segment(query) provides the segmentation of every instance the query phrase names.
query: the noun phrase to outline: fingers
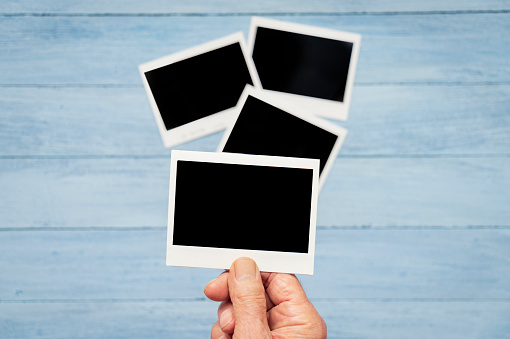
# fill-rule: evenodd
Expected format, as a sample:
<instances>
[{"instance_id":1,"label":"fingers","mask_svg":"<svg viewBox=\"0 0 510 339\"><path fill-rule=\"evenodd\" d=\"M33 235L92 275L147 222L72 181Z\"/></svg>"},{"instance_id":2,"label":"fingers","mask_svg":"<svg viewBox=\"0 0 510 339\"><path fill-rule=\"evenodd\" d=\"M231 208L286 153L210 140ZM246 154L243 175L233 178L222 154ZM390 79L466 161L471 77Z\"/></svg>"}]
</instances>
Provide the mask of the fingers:
<instances>
[{"instance_id":1,"label":"fingers","mask_svg":"<svg viewBox=\"0 0 510 339\"><path fill-rule=\"evenodd\" d=\"M229 299L228 284L227 279L228 281L228 272L225 271L217 278L213 280L207 284L204 290L204 294L210 299L214 301L224 301Z\"/></svg>"},{"instance_id":2,"label":"fingers","mask_svg":"<svg viewBox=\"0 0 510 339\"><path fill-rule=\"evenodd\" d=\"M266 297L265 290L259 270L255 262L248 258L239 258L233 263L228 276L228 284L229 294L233 307L235 322L235 332L238 337L272 338L267 321L266 302Z\"/></svg>"},{"instance_id":3,"label":"fingers","mask_svg":"<svg viewBox=\"0 0 510 339\"><path fill-rule=\"evenodd\" d=\"M228 287L228 271L226 271L221 273L219 277L209 282L206 286L204 290L204 294L211 300L220 302L229 300ZM268 310L275 306L274 304L266 293L266 310ZM268 279L269 275L274 275L277 273L269 273L261 272L262 279L265 284Z\"/></svg>"},{"instance_id":4,"label":"fingers","mask_svg":"<svg viewBox=\"0 0 510 339\"><path fill-rule=\"evenodd\" d=\"M289 274L284 274L280 273L278 274L272 274L268 276L265 282L267 295L274 305L278 305L282 303L282 302L291 301L298 304L308 302L308 299L304 290L295 275Z\"/></svg>"},{"instance_id":5,"label":"fingers","mask_svg":"<svg viewBox=\"0 0 510 339\"><path fill-rule=\"evenodd\" d=\"M271 329L275 330L284 336L286 331L292 329L293 336L296 337L298 332L302 333L304 337L313 338L327 338L327 328L324 321L307 297L299 281L294 275L288 274L276 274L269 277L266 281L266 291L270 299L276 306L268 311L268 322Z\"/></svg>"},{"instance_id":6,"label":"fingers","mask_svg":"<svg viewBox=\"0 0 510 339\"><path fill-rule=\"evenodd\" d=\"M231 335L224 333L221 329L219 322L216 322L213 326L211 332L211 339L231 339Z\"/></svg>"},{"instance_id":7,"label":"fingers","mask_svg":"<svg viewBox=\"0 0 510 339\"><path fill-rule=\"evenodd\" d=\"M232 303L229 301L225 301L220 304L220 305L218 309L218 321L221 329L224 333L228 333L230 334L234 333L235 322L234 319L234 311Z\"/></svg>"}]
</instances>

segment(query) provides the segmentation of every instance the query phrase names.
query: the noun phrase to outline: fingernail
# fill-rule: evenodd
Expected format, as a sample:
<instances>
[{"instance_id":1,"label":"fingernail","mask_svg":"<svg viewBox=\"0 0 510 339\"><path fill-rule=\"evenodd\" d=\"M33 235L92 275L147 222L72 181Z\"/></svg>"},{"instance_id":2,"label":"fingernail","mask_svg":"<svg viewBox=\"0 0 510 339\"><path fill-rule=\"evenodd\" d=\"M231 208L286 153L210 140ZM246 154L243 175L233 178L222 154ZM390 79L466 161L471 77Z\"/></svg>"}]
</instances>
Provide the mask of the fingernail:
<instances>
[{"instance_id":1,"label":"fingernail","mask_svg":"<svg viewBox=\"0 0 510 339\"><path fill-rule=\"evenodd\" d=\"M221 314L219 320L220 326L222 329L226 327L233 319L233 314L231 310L227 309Z\"/></svg>"},{"instance_id":2,"label":"fingernail","mask_svg":"<svg viewBox=\"0 0 510 339\"><path fill-rule=\"evenodd\" d=\"M218 339L230 339L230 336L225 334L222 334L220 338Z\"/></svg>"},{"instance_id":3,"label":"fingernail","mask_svg":"<svg viewBox=\"0 0 510 339\"><path fill-rule=\"evenodd\" d=\"M235 263L235 274L236 278L238 281L242 281L255 280L256 278L256 265L254 261L248 258L239 258Z\"/></svg>"},{"instance_id":4,"label":"fingernail","mask_svg":"<svg viewBox=\"0 0 510 339\"><path fill-rule=\"evenodd\" d=\"M204 289L204 294L205 292L209 286L215 282L217 280L215 279L212 280L206 285Z\"/></svg>"}]
</instances>

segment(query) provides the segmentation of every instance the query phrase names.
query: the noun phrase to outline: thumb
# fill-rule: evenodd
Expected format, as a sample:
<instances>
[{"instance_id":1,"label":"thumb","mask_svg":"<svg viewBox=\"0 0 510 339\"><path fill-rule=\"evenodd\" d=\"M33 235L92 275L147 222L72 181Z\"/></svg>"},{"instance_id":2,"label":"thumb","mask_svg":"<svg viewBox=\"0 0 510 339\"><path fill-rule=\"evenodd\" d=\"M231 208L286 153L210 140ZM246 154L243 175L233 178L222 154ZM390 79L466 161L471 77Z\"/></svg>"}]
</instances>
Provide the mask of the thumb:
<instances>
[{"instance_id":1,"label":"thumb","mask_svg":"<svg viewBox=\"0 0 510 339\"><path fill-rule=\"evenodd\" d=\"M231 267L228 280L229 292L234 311L235 326L234 333L234 338L271 338L271 335L267 320L265 289L262 282L260 272L255 262L249 258L244 257L236 260Z\"/></svg>"}]
</instances>

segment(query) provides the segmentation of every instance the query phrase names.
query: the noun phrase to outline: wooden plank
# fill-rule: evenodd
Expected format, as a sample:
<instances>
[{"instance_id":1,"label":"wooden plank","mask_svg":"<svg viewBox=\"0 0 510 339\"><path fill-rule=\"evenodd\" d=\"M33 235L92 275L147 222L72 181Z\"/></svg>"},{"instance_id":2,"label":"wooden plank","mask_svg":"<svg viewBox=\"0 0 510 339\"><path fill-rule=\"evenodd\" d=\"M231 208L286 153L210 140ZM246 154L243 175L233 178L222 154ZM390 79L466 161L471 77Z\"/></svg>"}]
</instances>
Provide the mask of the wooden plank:
<instances>
[{"instance_id":1,"label":"wooden plank","mask_svg":"<svg viewBox=\"0 0 510 339\"><path fill-rule=\"evenodd\" d=\"M349 122L339 123L350 131L339 157L360 155L508 155L510 148L510 85L488 86L409 86L355 86ZM0 123L0 156L34 155L38 156L123 155L149 155L168 156L171 152L164 148L146 97L142 87L126 88L73 88L65 87L7 88L0 88L0 110L6 123ZM223 132L174 148L203 151L215 151Z\"/></svg>"},{"instance_id":2,"label":"wooden plank","mask_svg":"<svg viewBox=\"0 0 510 339\"><path fill-rule=\"evenodd\" d=\"M506 205L510 198L508 189L510 182L509 178L510 158L445 158L429 159L420 157L405 159L339 159L332 174L321 193L318 218L319 225L368 225L372 226L403 225L411 226L430 225L456 226L463 225L507 225L510 218L510 212Z\"/></svg>"},{"instance_id":3,"label":"wooden plank","mask_svg":"<svg viewBox=\"0 0 510 339\"><path fill-rule=\"evenodd\" d=\"M303 276L301 280L312 298L367 298L383 299L387 298L452 300L459 299L508 299L510 295L510 264L508 260L510 252L510 234L508 229L500 230L489 229L483 230L436 230L432 229L416 230L321 230L317 234L316 261L316 269L313 277Z\"/></svg>"},{"instance_id":4,"label":"wooden plank","mask_svg":"<svg viewBox=\"0 0 510 339\"><path fill-rule=\"evenodd\" d=\"M328 337L333 338L453 338L457 339L466 338L508 338L509 328L508 317L510 313L510 303L506 301L501 303L497 302L474 303L464 302L444 303L428 302L362 303L336 303L330 302L316 303L316 307L323 316L328 326Z\"/></svg>"},{"instance_id":5,"label":"wooden plank","mask_svg":"<svg viewBox=\"0 0 510 339\"><path fill-rule=\"evenodd\" d=\"M206 338L210 336L210 329L217 318L216 311L216 305L212 302L180 302L164 303L150 301L139 303L122 302L116 303L97 303L91 302L72 304L62 303L22 304L10 304L0 303L0 337L5 338L150 338Z\"/></svg>"},{"instance_id":6,"label":"wooden plank","mask_svg":"<svg viewBox=\"0 0 510 339\"><path fill-rule=\"evenodd\" d=\"M510 200L510 157L462 158L384 158L343 158L336 161L319 198L318 215L318 226L460 226L479 225L508 226L510 215L508 204ZM103 159L4 159L0 161L0 186L2 190L2 203L0 207L0 227L96 227L165 226L167 217L169 166L169 159L135 158L107 158Z\"/></svg>"},{"instance_id":7,"label":"wooden plank","mask_svg":"<svg viewBox=\"0 0 510 339\"><path fill-rule=\"evenodd\" d=\"M192 302L164 303L147 301L142 303L77 303L8 304L0 303L0 336L10 338L138 338L142 337L159 338L208 338L211 325L216 319L216 305L211 302ZM315 304L328 325L328 338L450 338L454 339L485 338L508 338L510 302L456 302L452 303L418 302L375 303L337 302L320 301Z\"/></svg>"},{"instance_id":8,"label":"wooden plank","mask_svg":"<svg viewBox=\"0 0 510 339\"><path fill-rule=\"evenodd\" d=\"M26 0L6 0L1 11L5 13L93 13L152 13L156 14L167 13L195 13L202 14L231 13L300 13L304 12L323 13L338 12L342 13L355 12L366 12L395 11L399 12L418 11L448 11L483 10L495 10L508 9L508 3L502 0L479 1L471 0L461 2L453 1L444 1L434 0L423 2L397 0L387 1L344 1L326 0L315 3L308 1L279 1L263 0L255 2L248 0L232 1L226 0L182 2L176 1L167 1L163 2L151 0L143 2L114 0L106 2L95 0L77 3L72 3L53 0L42 3Z\"/></svg>"},{"instance_id":9,"label":"wooden plank","mask_svg":"<svg viewBox=\"0 0 510 339\"><path fill-rule=\"evenodd\" d=\"M313 276L299 276L309 297L316 300L359 301L466 301L510 300L510 229L406 230L328 229L319 228L317 234L315 272ZM105 302L128 300L194 301L204 299L203 290L208 282L217 277L222 270L170 267L165 267L166 230L142 230L0 231L0 271L10 273L0 275L0 302L7 302L85 302L89 300L101 300Z\"/></svg>"},{"instance_id":10,"label":"wooden plank","mask_svg":"<svg viewBox=\"0 0 510 339\"><path fill-rule=\"evenodd\" d=\"M144 91L142 87L128 88L95 88L0 88L0 110L8 123L0 123L0 142L2 155L149 155L170 156L170 151L164 148ZM212 137L207 137L178 147L182 149L191 149L215 152L222 134L218 134Z\"/></svg>"},{"instance_id":11,"label":"wooden plank","mask_svg":"<svg viewBox=\"0 0 510 339\"><path fill-rule=\"evenodd\" d=\"M177 17L12 17L6 16L0 23L0 38L4 47L0 53L1 84L141 84L137 68L138 64L238 31L247 32L250 20L249 16ZM274 18L363 34L357 77L358 83L431 82L510 82L510 65L505 61L510 49L508 34L500 34L509 30L510 13L487 14L384 16L271 16Z\"/></svg>"}]
</instances>

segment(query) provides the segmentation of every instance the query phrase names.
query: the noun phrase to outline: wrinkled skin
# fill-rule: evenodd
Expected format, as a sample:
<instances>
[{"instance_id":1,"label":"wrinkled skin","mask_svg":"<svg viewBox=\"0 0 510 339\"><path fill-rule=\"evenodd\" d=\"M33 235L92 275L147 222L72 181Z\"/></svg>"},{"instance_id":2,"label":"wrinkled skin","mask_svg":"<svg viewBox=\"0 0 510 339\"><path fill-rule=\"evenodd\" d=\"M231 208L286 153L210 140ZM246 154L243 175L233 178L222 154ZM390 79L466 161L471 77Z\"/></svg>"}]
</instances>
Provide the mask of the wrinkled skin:
<instances>
[{"instance_id":1,"label":"wrinkled skin","mask_svg":"<svg viewBox=\"0 0 510 339\"><path fill-rule=\"evenodd\" d=\"M254 261L248 258L239 258L232 264L231 269L209 283L205 288L204 293L209 299L221 302L218 311L218 320L213 326L211 332L211 339L246 338L306 338L310 339L315 338L321 339L327 337L327 329L324 321L308 299L300 283L294 275L278 273L261 273Z\"/></svg>"}]
</instances>

